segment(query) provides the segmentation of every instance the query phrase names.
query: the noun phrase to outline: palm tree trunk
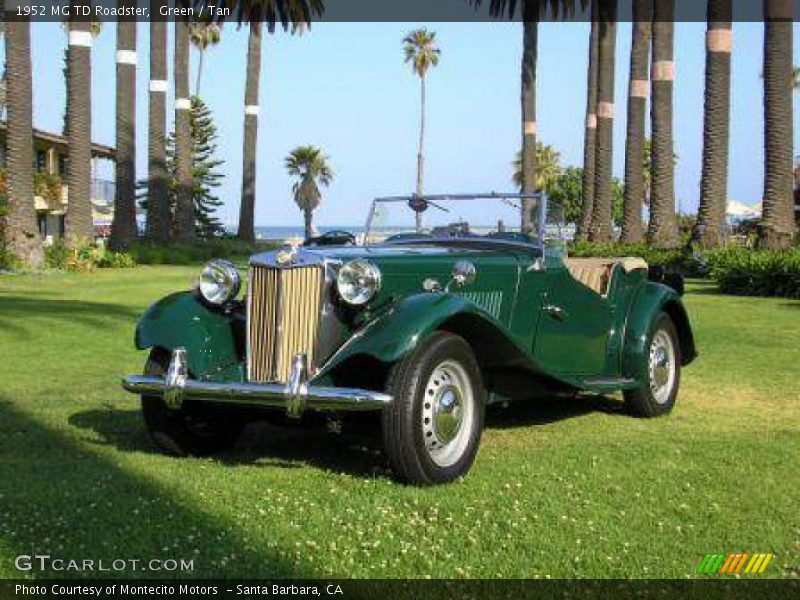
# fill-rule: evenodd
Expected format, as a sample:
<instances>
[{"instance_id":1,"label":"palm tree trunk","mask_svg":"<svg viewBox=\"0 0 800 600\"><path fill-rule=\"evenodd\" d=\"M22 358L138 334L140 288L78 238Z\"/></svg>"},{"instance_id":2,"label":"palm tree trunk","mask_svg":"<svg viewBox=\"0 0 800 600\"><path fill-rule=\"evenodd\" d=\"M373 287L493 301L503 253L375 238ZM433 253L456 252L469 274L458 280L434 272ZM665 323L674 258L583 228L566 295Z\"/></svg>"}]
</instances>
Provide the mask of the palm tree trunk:
<instances>
[{"instance_id":1,"label":"palm tree trunk","mask_svg":"<svg viewBox=\"0 0 800 600\"><path fill-rule=\"evenodd\" d=\"M304 213L305 237L306 241L313 236L313 209L307 208L303 211Z\"/></svg>"},{"instance_id":2,"label":"palm tree trunk","mask_svg":"<svg viewBox=\"0 0 800 600\"><path fill-rule=\"evenodd\" d=\"M784 249L790 246L795 234L795 225L793 211L793 192L792 161L793 139L792 89L793 83L792 58L793 47L792 30L793 0L764 0L765 31L764 54L765 170L762 224L759 230L759 247L773 249Z\"/></svg>"},{"instance_id":3,"label":"palm tree trunk","mask_svg":"<svg viewBox=\"0 0 800 600\"><path fill-rule=\"evenodd\" d=\"M421 108L419 140L418 147L416 194L419 198L423 196L424 162L424 144L425 122L425 78L423 74L420 78L420 104ZM416 231L419 232L422 230L422 212L415 212L415 223Z\"/></svg>"},{"instance_id":4,"label":"palm tree trunk","mask_svg":"<svg viewBox=\"0 0 800 600\"><path fill-rule=\"evenodd\" d=\"M698 210L698 219L691 238L702 247L709 248L719 246L726 239L725 220L727 196L730 110L730 84L732 40L731 36L732 0L709 0L707 8L706 67L701 195Z\"/></svg>"},{"instance_id":5,"label":"palm tree trunk","mask_svg":"<svg viewBox=\"0 0 800 600\"><path fill-rule=\"evenodd\" d=\"M521 66L521 95L522 141L521 162L522 182L521 191L526 194L536 192L536 136L537 132L536 113L536 82L537 74L539 7L537 2L526 0L523 4L523 48ZM537 233L538 217L536 213L536 202L531 199L522 199L522 232L529 235Z\"/></svg>"},{"instance_id":6,"label":"palm tree trunk","mask_svg":"<svg viewBox=\"0 0 800 600\"><path fill-rule=\"evenodd\" d=\"M66 219L66 231L74 245L80 239L93 241L94 237L91 197L91 53L92 37L89 22L69 21L69 46L67 100L67 119L68 127L67 136L69 148L68 191L68 209ZM82 3L73 1L73 7Z\"/></svg>"},{"instance_id":7,"label":"palm tree trunk","mask_svg":"<svg viewBox=\"0 0 800 600\"><path fill-rule=\"evenodd\" d=\"M613 149L615 58L616 36L617 0L600 0L599 7L598 79L597 127L595 169L595 193L590 234L590 240L594 242L606 242L610 239L612 212L612 183Z\"/></svg>"},{"instance_id":8,"label":"palm tree trunk","mask_svg":"<svg viewBox=\"0 0 800 600\"><path fill-rule=\"evenodd\" d=\"M191 242L196 238L193 200L192 145L190 126L190 118L191 102L189 98L189 22L184 18L176 18L175 23L175 39L174 66L175 80L175 131L176 195L176 236L179 242Z\"/></svg>"},{"instance_id":9,"label":"palm tree trunk","mask_svg":"<svg viewBox=\"0 0 800 600\"><path fill-rule=\"evenodd\" d=\"M170 210L167 195L166 140L167 42L167 28L165 22L152 20L150 24L150 80L149 87L148 193L146 238L153 242L162 243L167 240L171 226ZM159 6L153 6L153 11L157 10ZM159 4L163 5L165 0L160 0Z\"/></svg>"},{"instance_id":10,"label":"palm tree trunk","mask_svg":"<svg viewBox=\"0 0 800 600\"><path fill-rule=\"evenodd\" d=\"M199 50L198 67L196 76L195 91L194 95L199 97L200 93L200 86L202 77L204 58L205 53L204 50Z\"/></svg>"},{"instance_id":11,"label":"palm tree trunk","mask_svg":"<svg viewBox=\"0 0 800 600\"><path fill-rule=\"evenodd\" d=\"M649 229L648 236L650 243L657 247L666 248L673 248L678 246L678 230L675 206L674 179L673 108L673 94L675 69L673 60L674 44L674 20L675 4L674 0L659 0L654 3L653 50L651 77L652 91L651 118L652 122L652 176Z\"/></svg>"},{"instance_id":12,"label":"palm tree trunk","mask_svg":"<svg viewBox=\"0 0 800 600\"><path fill-rule=\"evenodd\" d=\"M261 63L262 28L260 23L255 22L250 24L246 73L244 119L243 175L238 234L239 239L251 243L255 241L254 220L256 185L256 166L260 79Z\"/></svg>"},{"instance_id":13,"label":"palm tree trunk","mask_svg":"<svg viewBox=\"0 0 800 600\"><path fill-rule=\"evenodd\" d=\"M13 18L5 21L5 48L7 83L7 153L8 213L5 220L5 243L10 251L26 266L33 268L42 267L43 254L34 205L33 177L32 86L30 43L30 24L28 19Z\"/></svg>"},{"instance_id":14,"label":"palm tree trunk","mask_svg":"<svg viewBox=\"0 0 800 600\"><path fill-rule=\"evenodd\" d=\"M640 241L643 235L642 212L644 197L644 176L643 171L646 109L649 86L649 55L653 10L653 0L633 0L633 25L628 104L626 148L625 179L621 241L625 243L634 243Z\"/></svg>"},{"instance_id":15,"label":"palm tree trunk","mask_svg":"<svg viewBox=\"0 0 800 600\"><path fill-rule=\"evenodd\" d=\"M111 247L118 250L128 248L137 236L135 201L135 126L136 88L136 21L119 20L117 24L117 57L116 76L117 80L116 101L116 146L115 203L110 242ZM132 0L121 0L117 3L122 8L133 5Z\"/></svg>"},{"instance_id":16,"label":"palm tree trunk","mask_svg":"<svg viewBox=\"0 0 800 600\"><path fill-rule=\"evenodd\" d=\"M586 114L582 184L582 202L580 219L577 225L576 234L576 240L583 241L587 239L591 224L594 199L595 158L596 148L596 128L597 82L599 29L597 19L597 0L592 0L591 15L591 29L589 47Z\"/></svg>"}]
</instances>

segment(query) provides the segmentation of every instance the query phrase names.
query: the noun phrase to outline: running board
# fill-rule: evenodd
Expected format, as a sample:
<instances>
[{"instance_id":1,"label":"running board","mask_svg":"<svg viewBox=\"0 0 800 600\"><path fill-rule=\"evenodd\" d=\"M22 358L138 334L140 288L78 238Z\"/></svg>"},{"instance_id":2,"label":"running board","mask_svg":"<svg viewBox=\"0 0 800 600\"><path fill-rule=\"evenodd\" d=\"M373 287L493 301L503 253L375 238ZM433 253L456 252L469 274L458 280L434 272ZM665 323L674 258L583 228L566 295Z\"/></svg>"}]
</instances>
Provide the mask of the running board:
<instances>
[{"instance_id":1,"label":"running board","mask_svg":"<svg viewBox=\"0 0 800 600\"><path fill-rule=\"evenodd\" d=\"M630 378L619 378L602 377L583 380L581 385L586 389L597 392L611 392L634 389L640 385L637 380Z\"/></svg>"}]
</instances>

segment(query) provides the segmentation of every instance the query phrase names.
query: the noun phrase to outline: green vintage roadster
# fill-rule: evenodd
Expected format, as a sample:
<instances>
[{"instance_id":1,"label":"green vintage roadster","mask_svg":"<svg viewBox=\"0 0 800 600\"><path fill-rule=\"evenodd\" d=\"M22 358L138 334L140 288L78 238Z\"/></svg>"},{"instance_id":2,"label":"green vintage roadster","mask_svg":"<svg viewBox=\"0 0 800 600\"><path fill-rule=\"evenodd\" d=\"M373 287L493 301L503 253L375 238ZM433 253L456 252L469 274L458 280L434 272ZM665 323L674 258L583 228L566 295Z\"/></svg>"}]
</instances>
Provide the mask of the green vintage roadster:
<instances>
[{"instance_id":1,"label":"green vintage roadster","mask_svg":"<svg viewBox=\"0 0 800 600\"><path fill-rule=\"evenodd\" d=\"M568 259L557 224L547 222L546 199L539 195L493 194L375 199L360 244L287 247L251 257L245 298L239 299L240 275L235 265L221 259L210 262L202 270L195 289L166 296L147 311L136 327L135 346L150 351L144 374L124 377L124 389L141 396L145 422L154 442L166 451L179 455L212 453L232 446L248 420L258 418L259 411L280 409L297 419L307 411L320 411L336 421L349 411L380 411L384 448L394 474L403 481L420 484L447 482L466 473L473 463L482 433L485 405L552 391L621 392L630 413L649 418L670 412L677 398L681 369L697 356L692 332L679 292L657 280L641 258Z\"/></svg>"}]
</instances>

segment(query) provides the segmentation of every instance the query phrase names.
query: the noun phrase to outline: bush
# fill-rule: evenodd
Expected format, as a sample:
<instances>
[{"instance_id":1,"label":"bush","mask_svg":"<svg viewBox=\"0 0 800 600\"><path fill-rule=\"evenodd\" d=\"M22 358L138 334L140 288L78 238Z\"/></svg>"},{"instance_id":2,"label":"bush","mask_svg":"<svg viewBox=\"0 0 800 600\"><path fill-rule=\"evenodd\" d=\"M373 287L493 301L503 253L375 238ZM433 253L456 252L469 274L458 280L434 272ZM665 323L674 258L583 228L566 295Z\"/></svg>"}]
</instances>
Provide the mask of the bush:
<instances>
[{"instance_id":1,"label":"bush","mask_svg":"<svg viewBox=\"0 0 800 600\"><path fill-rule=\"evenodd\" d=\"M629 244L615 243L572 242L569 246L568 251L570 256L577 257L615 257L636 256L644 258L650 266L661 266L670 271L674 271L686 274L697 274L699 266L695 257L684 249L655 249L644 243Z\"/></svg>"},{"instance_id":2,"label":"bush","mask_svg":"<svg viewBox=\"0 0 800 600\"><path fill-rule=\"evenodd\" d=\"M221 237L190 244L174 244L163 246L141 243L132 247L130 253L138 264L159 264L182 265L201 263L216 258L224 258L230 260L246 260L250 255L269 250L277 246L273 243L264 243L248 244L230 237Z\"/></svg>"},{"instance_id":3,"label":"bush","mask_svg":"<svg viewBox=\"0 0 800 600\"><path fill-rule=\"evenodd\" d=\"M716 283L721 292L736 295L773 296L792 298L800 298L800 248L783 251L753 250L738 247L730 247L722 249L709 251L704 254L709 274Z\"/></svg>"},{"instance_id":4,"label":"bush","mask_svg":"<svg viewBox=\"0 0 800 600\"><path fill-rule=\"evenodd\" d=\"M128 254L111 251L100 245L86 243L74 248L69 247L63 240L60 239L45 248L45 264L47 268L77 272L90 272L97 268L131 268L136 266L136 262L132 256Z\"/></svg>"}]
</instances>

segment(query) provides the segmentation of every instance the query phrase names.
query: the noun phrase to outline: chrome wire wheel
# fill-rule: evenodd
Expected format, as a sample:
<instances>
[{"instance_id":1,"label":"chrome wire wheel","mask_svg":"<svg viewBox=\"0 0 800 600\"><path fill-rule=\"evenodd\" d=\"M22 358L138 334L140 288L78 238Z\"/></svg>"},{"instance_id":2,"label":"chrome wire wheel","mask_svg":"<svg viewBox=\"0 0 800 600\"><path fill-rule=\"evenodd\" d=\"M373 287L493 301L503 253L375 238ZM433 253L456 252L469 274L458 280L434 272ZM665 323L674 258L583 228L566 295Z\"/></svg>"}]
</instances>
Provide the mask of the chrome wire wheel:
<instances>
[{"instance_id":1,"label":"chrome wire wheel","mask_svg":"<svg viewBox=\"0 0 800 600\"><path fill-rule=\"evenodd\" d=\"M469 446L475 415L475 397L472 383L466 369L458 362L446 359L434 368L425 386L421 416L421 423L425 447L432 461L439 467L447 467L456 463L463 455Z\"/></svg>"},{"instance_id":2,"label":"chrome wire wheel","mask_svg":"<svg viewBox=\"0 0 800 600\"><path fill-rule=\"evenodd\" d=\"M676 376L676 356L673 339L665 329L659 329L653 337L649 351L649 380L651 392L656 403L663 405L669 401L675 384Z\"/></svg>"}]
</instances>

